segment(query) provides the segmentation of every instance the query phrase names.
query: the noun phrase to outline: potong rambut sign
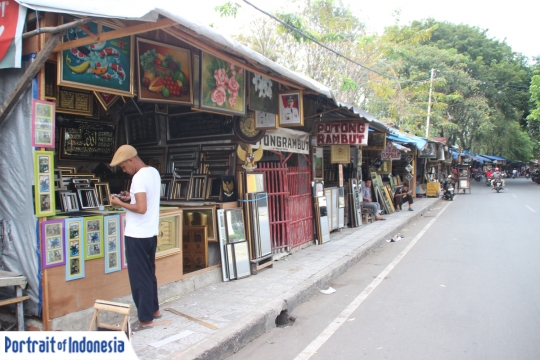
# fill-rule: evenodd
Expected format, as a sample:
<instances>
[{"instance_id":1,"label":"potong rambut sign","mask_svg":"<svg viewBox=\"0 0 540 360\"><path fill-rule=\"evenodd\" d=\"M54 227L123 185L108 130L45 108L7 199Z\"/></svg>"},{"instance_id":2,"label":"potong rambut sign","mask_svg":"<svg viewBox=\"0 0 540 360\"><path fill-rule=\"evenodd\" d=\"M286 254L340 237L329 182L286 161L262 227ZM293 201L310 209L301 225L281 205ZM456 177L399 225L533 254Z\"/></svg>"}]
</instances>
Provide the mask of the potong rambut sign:
<instances>
[{"instance_id":1,"label":"potong rambut sign","mask_svg":"<svg viewBox=\"0 0 540 360\"><path fill-rule=\"evenodd\" d=\"M345 144L354 145L367 145L369 125L364 123L342 122L344 123L335 122L330 123L317 123L317 145L341 145Z\"/></svg>"}]
</instances>

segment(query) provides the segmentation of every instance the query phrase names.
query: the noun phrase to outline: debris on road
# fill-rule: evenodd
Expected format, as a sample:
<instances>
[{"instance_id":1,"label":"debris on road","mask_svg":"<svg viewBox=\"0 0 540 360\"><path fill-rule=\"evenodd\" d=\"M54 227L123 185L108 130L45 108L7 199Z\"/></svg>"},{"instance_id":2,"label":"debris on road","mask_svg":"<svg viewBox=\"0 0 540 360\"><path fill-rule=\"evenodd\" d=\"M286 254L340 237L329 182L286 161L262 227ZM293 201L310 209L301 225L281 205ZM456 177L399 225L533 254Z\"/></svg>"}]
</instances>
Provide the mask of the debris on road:
<instances>
[{"instance_id":1,"label":"debris on road","mask_svg":"<svg viewBox=\"0 0 540 360\"><path fill-rule=\"evenodd\" d=\"M328 295L336 292L336 290L334 288L330 287L328 289L324 290L320 290L321 293L324 294Z\"/></svg>"}]
</instances>

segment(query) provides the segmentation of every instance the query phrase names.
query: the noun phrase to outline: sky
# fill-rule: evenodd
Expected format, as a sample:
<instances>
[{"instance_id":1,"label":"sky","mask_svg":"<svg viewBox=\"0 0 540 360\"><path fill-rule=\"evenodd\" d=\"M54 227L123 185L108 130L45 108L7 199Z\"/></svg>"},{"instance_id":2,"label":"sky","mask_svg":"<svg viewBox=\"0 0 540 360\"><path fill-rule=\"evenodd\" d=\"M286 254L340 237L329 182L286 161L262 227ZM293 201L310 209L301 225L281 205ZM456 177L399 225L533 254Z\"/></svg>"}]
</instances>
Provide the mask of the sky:
<instances>
[{"instance_id":1,"label":"sky","mask_svg":"<svg viewBox=\"0 0 540 360\"><path fill-rule=\"evenodd\" d=\"M392 15L399 9L399 25L408 25L411 21L431 18L440 21L446 21L456 24L465 24L478 27L483 30L487 29L487 37L506 42L515 52L519 52L532 59L533 56L540 56L540 33L538 26L540 18L540 0L518 0L508 1L494 0L490 1L468 0L437 1L429 0L392 0L372 1L358 0L354 1L343 0L344 4L350 7L355 15L366 24L368 33L382 33L385 27L396 23L396 18ZM262 15L241 0L203 0L201 5L186 8L202 21L207 24L212 24L227 35L236 34L242 25ZM256 6L271 13L278 11L291 10L297 9L301 0L249 0ZM235 1L242 4L236 19L221 19L213 9L217 5L222 5L228 1Z\"/></svg>"}]
</instances>

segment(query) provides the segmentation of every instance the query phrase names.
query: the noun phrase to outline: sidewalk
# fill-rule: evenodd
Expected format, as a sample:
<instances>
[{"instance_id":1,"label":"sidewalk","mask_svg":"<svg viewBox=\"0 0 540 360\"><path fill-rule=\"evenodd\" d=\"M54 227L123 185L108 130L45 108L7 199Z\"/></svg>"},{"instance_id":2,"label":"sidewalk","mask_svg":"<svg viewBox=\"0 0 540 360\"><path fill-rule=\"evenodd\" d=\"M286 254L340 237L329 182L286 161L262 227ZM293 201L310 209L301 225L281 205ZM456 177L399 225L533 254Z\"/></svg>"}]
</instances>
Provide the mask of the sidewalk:
<instances>
[{"instance_id":1,"label":"sidewalk","mask_svg":"<svg viewBox=\"0 0 540 360\"><path fill-rule=\"evenodd\" d=\"M132 346L140 359L220 359L229 356L263 333L275 327L276 318L283 309L293 315L294 308L342 274L372 250L429 210L440 206L440 198L415 199L414 212L404 211L385 216L386 221L378 221L360 228L347 228L331 234L331 241L321 246L310 246L274 263L273 269L264 269L254 276L230 282L221 282L203 287L180 298L169 301L161 305L163 316L162 320L172 320L172 325L160 326L132 334ZM220 327L214 330L167 311L163 308L171 308ZM156 344L160 340L162 345Z\"/></svg>"}]
</instances>

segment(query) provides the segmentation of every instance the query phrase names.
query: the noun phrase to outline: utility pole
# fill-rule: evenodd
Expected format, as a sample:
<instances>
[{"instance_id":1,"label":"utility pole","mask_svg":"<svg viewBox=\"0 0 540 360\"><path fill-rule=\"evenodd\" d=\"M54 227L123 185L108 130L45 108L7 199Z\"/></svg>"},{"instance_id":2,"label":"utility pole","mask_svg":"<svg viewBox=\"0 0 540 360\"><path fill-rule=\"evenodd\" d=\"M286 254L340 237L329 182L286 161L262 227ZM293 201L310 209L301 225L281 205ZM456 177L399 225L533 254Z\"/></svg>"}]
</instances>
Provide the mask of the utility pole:
<instances>
[{"instance_id":1,"label":"utility pole","mask_svg":"<svg viewBox=\"0 0 540 360\"><path fill-rule=\"evenodd\" d=\"M434 73L435 69L432 68L431 70L430 85L429 95L428 106L427 118L426 133L426 138L428 138L429 134L430 119L431 103L432 93L432 89Z\"/></svg>"}]
</instances>

